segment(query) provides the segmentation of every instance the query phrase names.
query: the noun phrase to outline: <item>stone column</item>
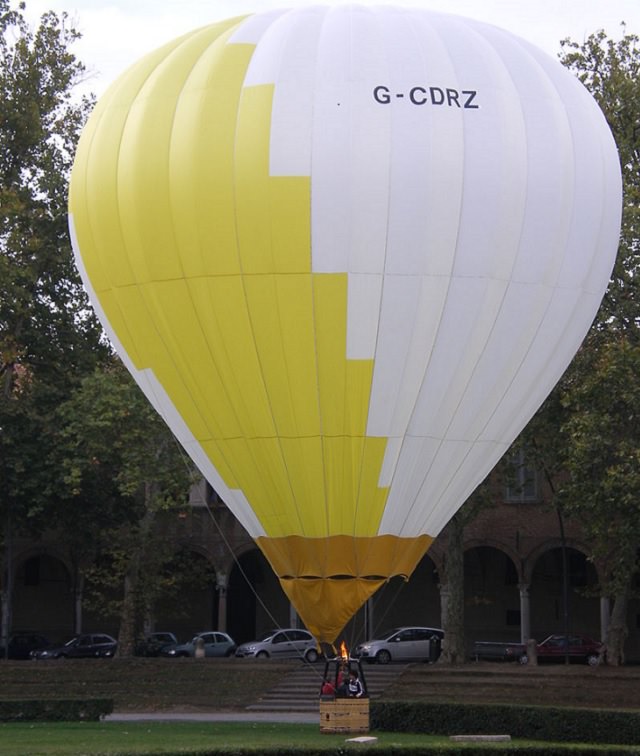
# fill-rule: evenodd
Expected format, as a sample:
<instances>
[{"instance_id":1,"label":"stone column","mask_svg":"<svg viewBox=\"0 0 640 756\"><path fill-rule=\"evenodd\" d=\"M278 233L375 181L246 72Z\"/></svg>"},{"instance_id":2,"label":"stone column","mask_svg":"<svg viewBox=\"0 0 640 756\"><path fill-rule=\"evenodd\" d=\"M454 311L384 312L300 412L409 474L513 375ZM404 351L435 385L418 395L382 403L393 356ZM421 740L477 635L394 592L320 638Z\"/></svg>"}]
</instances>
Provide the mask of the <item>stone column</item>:
<instances>
[{"instance_id":1,"label":"stone column","mask_svg":"<svg viewBox=\"0 0 640 756\"><path fill-rule=\"evenodd\" d=\"M529 639L531 634L530 621L530 596L529 594L530 584L526 583L521 583L518 585L520 597L520 623L521 643L526 644Z\"/></svg>"},{"instance_id":2,"label":"stone column","mask_svg":"<svg viewBox=\"0 0 640 756\"><path fill-rule=\"evenodd\" d=\"M218 593L218 630L221 632L226 632L227 628L227 598L228 576L225 572L216 572L216 589Z\"/></svg>"},{"instance_id":3,"label":"stone column","mask_svg":"<svg viewBox=\"0 0 640 756\"><path fill-rule=\"evenodd\" d=\"M289 628L298 628L298 615L292 603L289 603Z\"/></svg>"},{"instance_id":4,"label":"stone column","mask_svg":"<svg viewBox=\"0 0 640 756\"><path fill-rule=\"evenodd\" d=\"M611 613L610 598L602 596L600 599L600 641L605 642L607 638Z\"/></svg>"}]
</instances>

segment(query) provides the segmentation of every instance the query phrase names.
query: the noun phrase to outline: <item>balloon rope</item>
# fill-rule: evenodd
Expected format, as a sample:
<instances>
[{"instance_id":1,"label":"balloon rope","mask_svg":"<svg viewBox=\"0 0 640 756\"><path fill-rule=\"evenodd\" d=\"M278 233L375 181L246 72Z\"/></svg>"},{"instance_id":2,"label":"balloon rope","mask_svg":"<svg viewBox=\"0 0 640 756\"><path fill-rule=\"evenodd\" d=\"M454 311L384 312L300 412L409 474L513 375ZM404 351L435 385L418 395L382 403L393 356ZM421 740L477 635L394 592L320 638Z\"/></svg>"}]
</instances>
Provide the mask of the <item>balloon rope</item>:
<instances>
[{"instance_id":1,"label":"balloon rope","mask_svg":"<svg viewBox=\"0 0 640 756\"><path fill-rule=\"evenodd\" d=\"M209 515L219 535L232 557L233 561L258 603L272 622L274 627L280 630L284 629L276 619L259 595L247 575L221 527L214 515L205 497L198 492L199 499L202 503ZM174 440L192 483L193 488L197 488L199 481L196 477L196 468L175 436ZM302 660L305 665L314 669L312 664L302 657ZM317 670L317 677L322 678L319 670ZM199 472L201 479L207 480Z\"/></svg>"}]
</instances>

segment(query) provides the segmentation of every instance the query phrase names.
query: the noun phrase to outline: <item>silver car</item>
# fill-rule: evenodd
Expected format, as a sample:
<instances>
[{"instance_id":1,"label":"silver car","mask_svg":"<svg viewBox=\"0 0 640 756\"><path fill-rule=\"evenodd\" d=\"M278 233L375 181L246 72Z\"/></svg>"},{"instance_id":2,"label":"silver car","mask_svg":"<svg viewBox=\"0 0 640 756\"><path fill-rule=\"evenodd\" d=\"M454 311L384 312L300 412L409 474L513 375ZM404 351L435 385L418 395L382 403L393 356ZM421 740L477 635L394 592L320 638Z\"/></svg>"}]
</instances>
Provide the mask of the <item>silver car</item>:
<instances>
[{"instance_id":1,"label":"silver car","mask_svg":"<svg viewBox=\"0 0 640 756\"><path fill-rule=\"evenodd\" d=\"M161 655L174 658L185 657L195 657L198 647L202 648L205 657L229 657L233 655L236 645L232 638L228 634L217 631L209 631L200 633L193 638L190 642L179 645L170 645L160 651Z\"/></svg>"},{"instance_id":2,"label":"silver car","mask_svg":"<svg viewBox=\"0 0 640 756\"><path fill-rule=\"evenodd\" d=\"M293 629L271 630L266 632L256 640L239 645L235 653L236 657L247 657L261 659L272 658L276 659L289 658L302 658L306 661L312 663L317 661L319 657L316 641L307 630Z\"/></svg>"},{"instance_id":3,"label":"silver car","mask_svg":"<svg viewBox=\"0 0 640 756\"><path fill-rule=\"evenodd\" d=\"M386 664L392 661L434 661L439 657L441 640L444 636L444 632L441 628L421 627L403 627L393 629L381 634L379 639L369 640L357 646L353 653L354 657L365 661Z\"/></svg>"}]
</instances>

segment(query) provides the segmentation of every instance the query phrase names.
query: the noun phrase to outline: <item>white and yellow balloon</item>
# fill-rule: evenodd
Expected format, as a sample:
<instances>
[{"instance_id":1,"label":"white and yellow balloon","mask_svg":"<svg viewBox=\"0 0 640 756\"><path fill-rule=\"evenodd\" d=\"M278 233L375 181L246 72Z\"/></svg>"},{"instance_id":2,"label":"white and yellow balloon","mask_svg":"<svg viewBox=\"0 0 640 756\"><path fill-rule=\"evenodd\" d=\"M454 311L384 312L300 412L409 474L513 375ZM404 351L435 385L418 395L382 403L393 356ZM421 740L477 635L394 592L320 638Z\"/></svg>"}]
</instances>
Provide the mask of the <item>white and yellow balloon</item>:
<instances>
[{"instance_id":1,"label":"white and yellow balloon","mask_svg":"<svg viewBox=\"0 0 640 756\"><path fill-rule=\"evenodd\" d=\"M390 576L409 575L446 522L497 462L564 372L592 322L609 279L618 241L621 193L617 151L603 116L585 88L558 63L525 42L497 28L462 18L397 7L316 6L260 13L197 29L141 59L118 79L99 102L82 135L71 180L70 227L78 264L93 302L119 354L207 479L262 549L304 622L320 641L331 642L362 603Z\"/></svg>"}]
</instances>

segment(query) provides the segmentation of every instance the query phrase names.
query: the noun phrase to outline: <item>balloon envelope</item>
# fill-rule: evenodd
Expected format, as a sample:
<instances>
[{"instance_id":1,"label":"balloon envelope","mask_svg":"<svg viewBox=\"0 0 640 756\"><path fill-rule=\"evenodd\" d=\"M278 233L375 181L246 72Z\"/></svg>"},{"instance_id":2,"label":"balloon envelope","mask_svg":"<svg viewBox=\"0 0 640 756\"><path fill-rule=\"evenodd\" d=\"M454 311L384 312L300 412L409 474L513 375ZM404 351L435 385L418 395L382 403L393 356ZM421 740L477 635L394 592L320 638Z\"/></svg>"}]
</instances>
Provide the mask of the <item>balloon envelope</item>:
<instances>
[{"instance_id":1,"label":"balloon envelope","mask_svg":"<svg viewBox=\"0 0 640 756\"><path fill-rule=\"evenodd\" d=\"M71 180L70 227L79 267L105 328L136 379L210 482L265 553L307 626L319 640L331 641L365 599L392 575L409 575L438 532L494 466L561 376L594 318L610 275L619 233L621 194L617 152L604 118L584 87L557 62L503 30L457 17L398 7L316 6L236 18L193 31L145 57L121 76L99 102L82 135Z\"/></svg>"}]
</instances>

